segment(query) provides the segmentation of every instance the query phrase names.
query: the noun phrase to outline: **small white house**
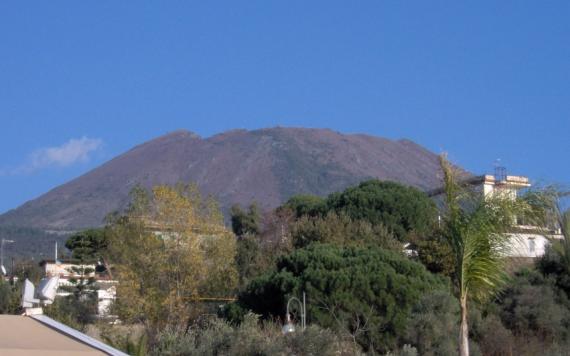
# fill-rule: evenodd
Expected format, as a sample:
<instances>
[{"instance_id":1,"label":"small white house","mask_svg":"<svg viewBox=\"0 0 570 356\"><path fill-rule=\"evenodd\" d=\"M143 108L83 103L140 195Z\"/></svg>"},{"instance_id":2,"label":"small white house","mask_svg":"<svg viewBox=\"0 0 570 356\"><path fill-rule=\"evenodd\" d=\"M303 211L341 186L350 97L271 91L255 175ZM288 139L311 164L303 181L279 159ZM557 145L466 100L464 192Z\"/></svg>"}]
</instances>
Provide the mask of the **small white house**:
<instances>
[{"instance_id":1,"label":"small white house","mask_svg":"<svg viewBox=\"0 0 570 356\"><path fill-rule=\"evenodd\" d=\"M80 279L83 272L83 278L94 278L97 297L97 316L102 317L106 317L110 316L110 308L116 297L116 287L118 283L116 280L112 280L95 272L96 264L79 264L73 261L57 260L44 260L39 265L43 267L46 278L59 276L57 296L64 297L71 294L62 287L71 287L75 285L70 279Z\"/></svg>"}]
</instances>

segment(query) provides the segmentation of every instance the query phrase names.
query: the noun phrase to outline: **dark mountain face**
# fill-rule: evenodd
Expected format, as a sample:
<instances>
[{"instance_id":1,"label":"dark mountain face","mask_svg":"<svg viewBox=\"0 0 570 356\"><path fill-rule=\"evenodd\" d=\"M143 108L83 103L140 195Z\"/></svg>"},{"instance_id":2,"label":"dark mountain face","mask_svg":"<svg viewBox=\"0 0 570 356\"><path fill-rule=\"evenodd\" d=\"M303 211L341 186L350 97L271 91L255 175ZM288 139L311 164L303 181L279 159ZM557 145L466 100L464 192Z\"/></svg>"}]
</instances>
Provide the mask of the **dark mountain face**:
<instances>
[{"instance_id":1,"label":"dark mountain face","mask_svg":"<svg viewBox=\"0 0 570 356\"><path fill-rule=\"evenodd\" d=\"M130 190L138 184L148 187L159 184L174 184L178 182L196 182L203 193L215 195L225 210L233 203L247 204L255 200L263 209L274 208L293 195L302 193L325 195L370 178L396 181L423 189L432 189L440 184L440 176L437 155L408 140L395 141L366 135L346 135L323 129L285 128L273 128L250 131L234 130L203 139L189 131L176 131L138 146L95 169L1 216L0 226L22 226L47 230L72 230L102 225L104 217L110 212L126 207Z\"/></svg>"}]
</instances>

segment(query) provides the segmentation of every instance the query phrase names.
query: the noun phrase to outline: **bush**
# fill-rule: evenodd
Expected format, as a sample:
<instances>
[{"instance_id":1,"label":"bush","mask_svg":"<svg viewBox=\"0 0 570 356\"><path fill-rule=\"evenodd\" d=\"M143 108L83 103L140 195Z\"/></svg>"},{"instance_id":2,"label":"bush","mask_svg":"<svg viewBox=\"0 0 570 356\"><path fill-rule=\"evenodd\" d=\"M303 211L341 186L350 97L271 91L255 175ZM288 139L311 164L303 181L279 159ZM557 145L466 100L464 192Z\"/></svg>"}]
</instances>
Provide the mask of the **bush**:
<instances>
[{"instance_id":1,"label":"bush","mask_svg":"<svg viewBox=\"0 0 570 356\"><path fill-rule=\"evenodd\" d=\"M565 342L569 336L570 316L569 303L566 295L557 289L552 281L533 271L525 271L518 273L512 284L505 290L504 295L499 303L501 319L514 334L527 337L535 337L539 340L546 343L559 342Z\"/></svg>"},{"instance_id":2,"label":"bush","mask_svg":"<svg viewBox=\"0 0 570 356\"><path fill-rule=\"evenodd\" d=\"M405 337L405 341L416 347L420 355L453 355L457 354L459 329L458 324L459 304L457 300L448 293L443 291L427 294L421 298L419 302L413 307L408 324Z\"/></svg>"},{"instance_id":3,"label":"bush","mask_svg":"<svg viewBox=\"0 0 570 356\"><path fill-rule=\"evenodd\" d=\"M484 355L513 355L513 350L514 342L512 333L507 329L505 327L498 316L492 314L484 318L481 324L479 332L478 343Z\"/></svg>"},{"instance_id":4,"label":"bush","mask_svg":"<svg viewBox=\"0 0 570 356\"><path fill-rule=\"evenodd\" d=\"M560 253L562 246L556 246L562 243L558 241L554 241L553 244L548 247L546 253L538 260L536 265L538 270L545 276L553 278L558 288L564 291L570 299L570 275L563 257Z\"/></svg>"},{"instance_id":5,"label":"bush","mask_svg":"<svg viewBox=\"0 0 570 356\"><path fill-rule=\"evenodd\" d=\"M61 297L57 297L52 304L44 308L44 311L46 315L62 323L78 330L83 331L86 329L87 324L93 321L93 316L96 311L96 302L94 295L89 297L78 299L73 296Z\"/></svg>"},{"instance_id":6,"label":"bush","mask_svg":"<svg viewBox=\"0 0 570 356\"><path fill-rule=\"evenodd\" d=\"M159 334L157 343L150 354L159 355L198 355L202 356L215 355L357 355L361 352L355 345L341 341L340 337L331 331L314 326L309 326L306 330L284 335L280 332L280 325L272 323L259 324L257 315L247 314L240 326L233 326L220 319L215 319L208 321L203 325L197 325L186 332L182 330L168 329Z\"/></svg>"}]
</instances>

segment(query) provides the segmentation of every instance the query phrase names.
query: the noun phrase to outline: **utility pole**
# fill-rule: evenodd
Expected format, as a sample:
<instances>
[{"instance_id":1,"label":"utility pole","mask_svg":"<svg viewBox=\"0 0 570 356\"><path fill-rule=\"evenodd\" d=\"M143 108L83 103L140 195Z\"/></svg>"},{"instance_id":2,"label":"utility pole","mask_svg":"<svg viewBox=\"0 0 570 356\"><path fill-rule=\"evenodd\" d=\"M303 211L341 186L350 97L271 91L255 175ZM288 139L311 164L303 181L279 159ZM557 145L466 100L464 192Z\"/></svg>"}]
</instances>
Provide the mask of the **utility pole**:
<instances>
[{"instance_id":1,"label":"utility pole","mask_svg":"<svg viewBox=\"0 0 570 356\"><path fill-rule=\"evenodd\" d=\"M15 241L2 238L0 244L0 269L2 270L2 274L6 275L6 270L4 266L4 244L7 243L12 243Z\"/></svg>"}]
</instances>

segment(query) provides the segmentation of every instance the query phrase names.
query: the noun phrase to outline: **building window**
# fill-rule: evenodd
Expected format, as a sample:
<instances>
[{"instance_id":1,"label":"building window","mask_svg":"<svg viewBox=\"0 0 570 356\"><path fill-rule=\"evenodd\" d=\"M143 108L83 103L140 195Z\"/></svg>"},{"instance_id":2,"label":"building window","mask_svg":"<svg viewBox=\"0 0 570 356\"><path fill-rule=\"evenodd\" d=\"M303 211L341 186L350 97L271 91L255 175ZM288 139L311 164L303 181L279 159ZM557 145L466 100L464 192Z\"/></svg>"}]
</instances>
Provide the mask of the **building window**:
<instances>
[{"instance_id":1,"label":"building window","mask_svg":"<svg viewBox=\"0 0 570 356\"><path fill-rule=\"evenodd\" d=\"M535 253L535 240L533 239L529 239L529 250L530 254L534 255Z\"/></svg>"}]
</instances>

